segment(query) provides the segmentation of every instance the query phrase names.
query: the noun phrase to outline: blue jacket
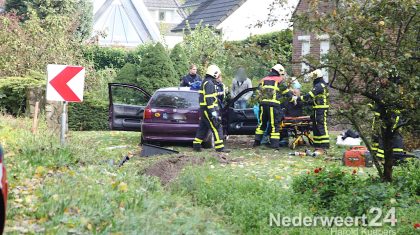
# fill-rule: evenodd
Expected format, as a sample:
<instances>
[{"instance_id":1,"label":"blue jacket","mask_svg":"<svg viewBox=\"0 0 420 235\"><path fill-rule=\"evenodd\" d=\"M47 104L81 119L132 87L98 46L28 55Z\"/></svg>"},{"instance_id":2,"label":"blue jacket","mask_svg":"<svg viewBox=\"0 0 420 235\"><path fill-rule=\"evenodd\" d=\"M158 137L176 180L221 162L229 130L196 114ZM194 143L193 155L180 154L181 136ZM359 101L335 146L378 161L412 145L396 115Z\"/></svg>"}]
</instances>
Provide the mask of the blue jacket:
<instances>
[{"instance_id":1,"label":"blue jacket","mask_svg":"<svg viewBox=\"0 0 420 235\"><path fill-rule=\"evenodd\" d=\"M193 76L191 74L187 74L187 75L183 77L180 85L182 87L188 87L193 83L196 81L202 81L200 76L197 74Z\"/></svg>"}]
</instances>

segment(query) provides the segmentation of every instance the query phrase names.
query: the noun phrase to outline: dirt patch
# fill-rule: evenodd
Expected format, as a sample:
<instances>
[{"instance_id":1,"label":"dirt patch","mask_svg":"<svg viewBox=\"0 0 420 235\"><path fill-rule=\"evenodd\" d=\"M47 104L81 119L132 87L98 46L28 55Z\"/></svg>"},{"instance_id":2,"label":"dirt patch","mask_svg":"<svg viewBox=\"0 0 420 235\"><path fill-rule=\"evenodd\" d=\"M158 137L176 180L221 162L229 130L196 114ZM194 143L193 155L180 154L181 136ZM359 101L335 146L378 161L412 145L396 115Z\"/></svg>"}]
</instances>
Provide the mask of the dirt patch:
<instances>
[{"instance_id":1,"label":"dirt patch","mask_svg":"<svg viewBox=\"0 0 420 235\"><path fill-rule=\"evenodd\" d=\"M175 179L186 165L202 165L205 161L205 157L192 157L181 155L173 158L165 159L154 164L145 170L145 174L151 176L155 176L160 178L162 184L165 185Z\"/></svg>"},{"instance_id":2,"label":"dirt patch","mask_svg":"<svg viewBox=\"0 0 420 235\"><path fill-rule=\"evenodd\" d=\"M158 177L163 185L166 185L175 179L179 174L184 167L188 165L203 165L206 161L211 159L211 158L197 157L188 156L180 155L175 157L162 160L152 165L144 170L143 174L151 176L155 176ZM245 159L240 157L238 158L229 159L228 157L223 154L216 154L212 157L217 160L221 164L228 164L240 162L244 161Z\"/></svg>"}]
</instances>

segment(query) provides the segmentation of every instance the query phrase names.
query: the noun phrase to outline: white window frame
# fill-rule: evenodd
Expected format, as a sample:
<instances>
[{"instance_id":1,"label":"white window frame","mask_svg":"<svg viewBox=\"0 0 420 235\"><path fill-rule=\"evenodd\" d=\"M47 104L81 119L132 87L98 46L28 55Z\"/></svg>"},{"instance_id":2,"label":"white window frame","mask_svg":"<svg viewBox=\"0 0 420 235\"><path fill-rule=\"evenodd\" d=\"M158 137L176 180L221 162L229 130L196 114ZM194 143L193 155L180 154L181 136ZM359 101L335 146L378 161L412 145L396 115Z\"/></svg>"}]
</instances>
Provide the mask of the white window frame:
<instances>
[{"instance_id":1,"label":"white window frame","mask_svg":"<svg viewBox=\"0 0 420 235\"><path fill-rule=\"evenodd\" d=\"M305 56L310 54L310 35L305 35L301 36L298 36L298 41L302 42L301 43L301 56L302 58ZM301 74L305 74L305 73L309 72L310 68L306 63L302 62L301 65ZM305 75L304 79L305 81L308 80L307 76Z\"/></svg>"},{"instance_id":2,"label":"white window frame","mask_svg":"<svg viewBox=\"0 0 420 235\"><path fill-rule=\"evenodd\" d=\"M318 36L318 40L320 41L320 54L321 64L325 63L327 59L323 58L322 57L328 53L330 48L329 37L330 36L325 34L323 35ZM328 68L322 68L321 70L323 74L323 77L324 81L328 83L329 81L329 75Z\"/></svg>"}]
</instances>

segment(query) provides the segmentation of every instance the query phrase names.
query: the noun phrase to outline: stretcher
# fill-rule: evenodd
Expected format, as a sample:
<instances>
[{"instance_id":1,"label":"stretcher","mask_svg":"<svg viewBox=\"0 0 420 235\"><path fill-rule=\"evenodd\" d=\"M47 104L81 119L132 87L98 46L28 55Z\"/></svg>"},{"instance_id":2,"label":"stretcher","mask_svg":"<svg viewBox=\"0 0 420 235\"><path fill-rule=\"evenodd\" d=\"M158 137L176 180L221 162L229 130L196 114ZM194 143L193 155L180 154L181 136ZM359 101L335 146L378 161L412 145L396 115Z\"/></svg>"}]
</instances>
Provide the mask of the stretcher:
<instances>
[{"instance_id":1,"label":"stretcher","mask_svg":"<svg viewBox=\"0 0 420 235\"><path fill-rule=\"evenodd\" d=\"M312 130L312 119L308 116L301 116L297 117L286 117L282 120L281 125L281 130L286 130L290 135L293 139L293 140L289 145L290 149L294 149L299 145L304 145L308 143L312 146L314 142L313 143L313 139L310 135L310 134ZM307 140L307 143L304 138L305 136Z\"/></svg>"}]
</instances>

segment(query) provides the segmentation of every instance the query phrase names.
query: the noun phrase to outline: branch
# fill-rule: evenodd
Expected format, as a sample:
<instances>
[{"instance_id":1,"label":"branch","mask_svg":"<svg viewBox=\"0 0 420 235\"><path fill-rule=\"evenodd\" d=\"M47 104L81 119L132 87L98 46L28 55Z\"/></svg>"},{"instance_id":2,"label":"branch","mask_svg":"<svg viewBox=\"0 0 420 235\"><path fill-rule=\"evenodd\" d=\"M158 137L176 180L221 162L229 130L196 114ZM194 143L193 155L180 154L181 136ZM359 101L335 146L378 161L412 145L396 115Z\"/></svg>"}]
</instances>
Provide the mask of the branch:
<instances>
[{"instance_id":1,"label":"branch","mask_svg":"<svg viewBox=\"0 0 420 235\"><path fill-rule=\"evenodd\" d=\"M409 28L409 26L417 14L418 13L414 13L408 21L406 25L405 26L403 34L402 33L400 40L398 41L397 39L397 45L395 55L397 57L401 44L402 41Z\"/></svg>"},{"instance_id":2,"label":"branch","mask_svg":"<svg viewBox=\"0 0 420 235\"><path fill-rule=\"evenodd\" d=\"M408 120L402 123L397 125L394 129L394 132L398 130L399 128L409 125L411 123L411 119L408 119Z\"/></svg>"}]
</instances>

